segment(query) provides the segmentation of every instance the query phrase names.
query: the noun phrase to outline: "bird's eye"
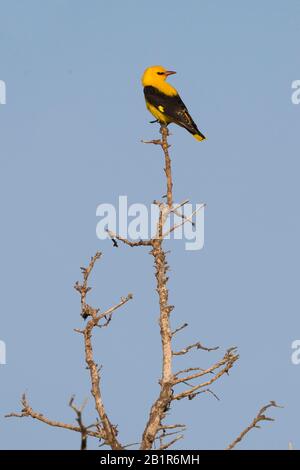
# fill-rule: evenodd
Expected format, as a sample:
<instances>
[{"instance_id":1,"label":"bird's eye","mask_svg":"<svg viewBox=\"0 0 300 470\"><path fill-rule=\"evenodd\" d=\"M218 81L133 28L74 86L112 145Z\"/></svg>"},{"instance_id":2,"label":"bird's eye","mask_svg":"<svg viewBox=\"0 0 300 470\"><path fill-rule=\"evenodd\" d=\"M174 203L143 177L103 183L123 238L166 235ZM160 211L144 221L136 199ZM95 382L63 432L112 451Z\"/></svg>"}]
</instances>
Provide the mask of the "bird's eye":
<instances>
[{"instance_id":1,"label":"bird's eye","mask_svg":"<svg viewBox=\"0 0 300 470\"><path fill-rule=\"evenodd\" d=\"M158 75L164 75L164 72L157 72Z\"/></svg>"}]
</instances>

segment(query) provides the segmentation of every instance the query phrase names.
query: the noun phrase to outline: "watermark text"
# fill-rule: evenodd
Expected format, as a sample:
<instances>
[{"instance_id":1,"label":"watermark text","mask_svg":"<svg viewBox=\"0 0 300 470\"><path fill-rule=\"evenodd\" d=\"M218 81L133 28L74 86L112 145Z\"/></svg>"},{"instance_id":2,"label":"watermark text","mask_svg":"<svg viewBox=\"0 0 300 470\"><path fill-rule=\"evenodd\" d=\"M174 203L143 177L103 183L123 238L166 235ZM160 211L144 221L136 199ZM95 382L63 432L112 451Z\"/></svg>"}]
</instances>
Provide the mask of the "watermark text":
<instances>
[{"instance_id":1,"label":"watermark text","mask_svg":"<svg viewBox=\"0 0 300 470\"><path fill-rule=\"evenodd\" d=\"M159 207L155 204L151 204L149 207L141 203L128 204L127 195L119 196L117 209L113 204L105 203L99 204L96 210L96 216L100 219L96 226L96 235L98 239L103 240L109 238L108 231L112 232L132 241L145 240L156 237L157 227L159 216ZM167 220L164 226L165 239L185 240L185 249L189 251L201 250L204 245L204 204L195 204L195 206L189 203L183 205L174 203L173 208L180 207L178 210L171 211Z\"/></svg>"},{"instance_id":2,"label":"watermark text","mask_svg":"<svg viewBox=\"0 0 300 470\"><path fill-rule=\"evenodd\" d=\"M300 340L294 340L291 345L291 348L294 350L291 356L291 360L292 364L297 365L299 365L300 363Z\"/></svg>"},{"instance_id":3,"label":"watermark text","mask_svg":"<svg viewBox=\"0 0 300 470\"><path fill-rule=\"evenodd\" d=\"M300 80L294 80L292 83L291 88L294 90L291 96L291 100L293 104L297 105L300 104Z\"/></svg>"},{"instance_id":4,"label":"watermark text","mask_svg":"<svg viewBox=\"0 0 300 470\"><path fill-rule=\"evenodd\" d=\"M6 363L6 345L4 341L0 340L0 365L5 365Z\"/></svg>"},{"instance_id":5,"label":"watermark text","mask_svg":"<svg viewBox=\"0 0 300 470\"><path fill-rule=\"evenodd\" d=\"M0 105L2 105L6 104L6 85L5 81L1 80L0 81Z\"/></svg>"}]
</instances>

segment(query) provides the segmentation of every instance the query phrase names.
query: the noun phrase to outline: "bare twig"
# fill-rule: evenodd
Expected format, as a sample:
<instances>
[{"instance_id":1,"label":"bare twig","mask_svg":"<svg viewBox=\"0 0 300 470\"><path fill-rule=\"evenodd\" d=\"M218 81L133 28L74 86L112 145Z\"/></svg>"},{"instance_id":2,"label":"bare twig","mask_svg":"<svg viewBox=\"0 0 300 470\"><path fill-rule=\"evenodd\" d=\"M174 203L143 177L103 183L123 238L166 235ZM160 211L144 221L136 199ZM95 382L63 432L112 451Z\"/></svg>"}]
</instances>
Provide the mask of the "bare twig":
<instances>
[{"instance_id":1,"label":"bare twig","mask_svg":"<svg viewBox=\"0 0 300 470\"><path fill-rule=\"evenodd\" d=\"M180 331L187 327L188 325L189 324L185 323L184 324L177 328L172 332L172 336L174 336Z\"/></svg>"},{"instance_id":2,"label":"bare twig","mask_svg":"<svg viewBox=\"0 0 300 470\"><path fill-rule=\"evenodd\" d=\"M103 318L107 320L111 317L114 312L125 304L130 300L134 297L133 296L132 293L129 293L126 297L122 297L119 303L114 306L107 309L107 310L96 316L96 318L94 319L96 322L95 326L103 326L98 324L100 323L100 322Z\"/></svg>"},{"instance_id":3,"label":"bare twig","mask_svg":"<svg viewBox=\"0 0 300 470\"><path fill-rule=\"evenodd\" d=\"M161 126L160 133L161 131L162 139L162 147L165 157L165 171L167 182L167 203L170 209L172 208L173 202L173 192L172 194L173 186L171 168L171 161L168 150L169 146L167 139L169 132L167 126Z\"/></svg>"},{"instance_id":4,"label":"bare twig","mask_svg":"<svg viewBox=\"0 0 300 470\"><path fill-rule=\"evenodd\" d=\"M82 267L83 280L82 284L76 283L74 287L80 293L81 301L81 316L85 319L90 316L90 318L84 329L76 329L75 331L80 333L84 336L85 359L90 375L92 387L91 392L94 398L95 407L101 421L93 425L87 427L83 425L82 417L82 413L84 405L80 408L75 406L73 396L71 399L69 405L76 413L79 426L75 426L60 422L50 420L41 414L34 412L29 405L24 393L22 400L23 409L21 413L11 413L6 417L31 417L50 425L80 432L82 437L81 444L82 449L86 448L87 435L103 439L104 445L108 445L114 450L119 450L123 448L120 443L117 437L118 434L117 427L110 422L105 409L100 388L100 370L93 357L92 334L94 327L102 327L108 325L114 312L115 312L132 298L132 294L128 294L127 297L121 298L120 302L101 313L100 309L91 307L87 302L86 298L87 294L91 289L88 285L89 277L94 267L96 261L101 258L101 253L97 252L91 259L87 268ZM95 427L96 431L90 429ZM106 320L102 324L99 322Z\"/></svg>"},{"instance_id":5,"label":"bare twig","mask_svg":"<svg viewBox=\"0 0 300 470\"><path fill-rule=\"evenodd\" d=\"M81 315L85 320L88 316L92 316L97 314L97 310L88 305L86 301L86 295L91 289L88 284L89 277L97 260L102 256L102 253L97 252L91 259L89 264L87 268L81 266L81 270L83 275L83 282L81 286L77 281L74 287L77 291L79 291L81 295Z\"/></svg>"},{"instance_id":6,"label":"bare twig","mask_svg":"<svg viewBox=\"0 0 300 470\"><path fill-rule=\"evenodd\" d=\"M104 405L100 388L100 377L98 365L96 363L93 356L92 337L92 332L95 327L99 326L99 322L104 318L106 319L106 325L110 321L111 315L120 307L132 299L132 294L128 294L128 296L124 298L115 306L98 315L99 309L94 309L89 306L89 311L91 318L82 332L84 337L85 359L90 375L92 387L91 392L94 398L95 406L99 416L105 435L105 443L109 445L114 450L119 450L123 448L117 438L117 427L111 423L107 415ZM82 308L86 309L86 301L82 302L82 295L85 295L88 288L86 284L80 285L76 283L75 287L81 296L81 304ZM89 272L93 269L95 256L93 257L88 268L82 268L83 273ZM82 316L85 311L84 309Z\"/></svg>"},{"instance_id":7,"label":"bare twig","mask_svg":"<svg viewBox=\"0 0 300 470\"><path fill-rule=\"evenodd\" d=\"M23 394L21 399L22 409L20 413L13 412L5 415L6 418L15 417L21 418L26 417L30 417L37 420L42 422L50 426L61 428L77 432L82 433L81 427L59 421L52 420L46 417L42 414L34 411L30 406L28 402L27 398L25 394ZM100 439L104 439L105 435L102 429L97 429L97 431L92 431L87 428L86 435Z\"/></svg>"},{"instance_id":8,"label":"bare twig","mask_svg":"<svg viewBox=\"0 0 300 470\"><path fill-rule=\"evenodd\" d=\"M112 425L106 413L102 398L100 387L100 378L98 366L94 360L93 355L93 350L91 338L93 328L98 325L98 317L90 319L83 332L84 336L85 356L86 363L90 373L92 388L91 392L94 398L95 403L95 407L97 411L105 433L105 442L110 445L113 450L118 450L122 448L122 447L117 438L117 430L116 426Z\"/></svg>"},{"instance_id":9,"label":"bare twig","mask_svg":"<svg viewBox=\"0 0 300 470\"><path fill-rule=\"evenodd\" d=\"M173 395L172 400L180 400L184 398L189 398L197 391L202 388L206 388L217 380L226 373L228 374L234 363L238 360L239 356L235 353L235 348L228 350L223 358L215 364L209 368L203 371L181 378L174 378L174 385L181 383L184 383L193 379L195 379L212 372L218 370L211 379L203 383L198 384L192 387L187 390L177 394Z\"/></svg>"},{"instance_id":10,"label":"bare twig","mask_svg":"<svg viewBox=\"0 0 300 470\"><path fill-rule=\"evenodd\" d=\"M257 415L253 420L249 426L242 431L239 435L226 449L227 450L232 450L245 436L248 432L255 428L261 428L258 424L259 422L264 421L274 421L274 419L269 417L264 414L265 413L267 409L272 408L270 407L282 408L282 406L277 405L275 401L270 401L268 405L263 406L259 411Z\"/></svg>"},{"instance_id":11,"label":"bare twig","mask_svg":"<svg viewBox=\"0 0 300 470\"><path fill-rule=\"evenodd\" d=\"M185 424L174 424L172 425L164 425L159 428L159 429L163 430L167 430L179 428L184 428L185 430L186 426Z\"/></svg>"},{"instance_id":12,"label":"bare twig","mask_svg":"<svg viewBox=\"0 0 300 470\"><path fill-rule=\"evenodd\" d=\"M179 212L177 213L178 209L179 209L185 205L189 202L189 199L185 199L185 200L175 206L172 206L171 210L170 208L170 213L172 212L177 214L178 216L182 217L180 216L184 217L184 215L183 214Z\"/></svg>"},{"instance_id":13,"label":"bare twig","mask_svg":"<svg viewBox=\"0 0 300 470\"><path fill-rule=\"evenodd\" d=\"M124 449L134 446L140 445L140 442L133 442L135 443L126 444L123 446L123 450Z\"/></svg>"},{"instance_id":14,"label":"bare twig","mask_svg":"<svg viewBox=\"0 0 300 470\"><path fill-rule=\"evenodd\" d=\"M183 438L184 437L182 433L181 435L178 436L169 442L165 444L160 446L159 449L160 450L165 450L170 447L179 440Z\"/></svg>"},{"instance_id":15,"label":"bare twig","mask_svg":"<svg viewBox=\"0 0 300 470\"><path fill-rule=\"evenodd\" d=\"M167 181L167 204L171 210L172 209L173 203L173 196L172 191L173 185L172 178L171 165L171 161L170 156L168 150L170 146L168 142L167 138L169 134L168 127L165 125L161 125L160 130L161 135L161 139L155 139L147 141L142 140L143 143L148 144L160 145L163 150L165 158L165 169L164 169Z\"/></svg>"},{"instance_id":16,"label":"bare twig","mask_svg":"<svg viewBox=\"0 0 300 470\"><path fill-rule=\"evenodd\" d=\"M182 220L189 221L194 228L196 224L187 216L183 213L178 210L181 207L185 204L189 202L189 200L185 200L185 201L177 206L172 208L173 209L169 212L172 212L182 219Z\"/></svg>"},{"instance_id":17,"label":"bare twig","mask_svg":"<svg viewBox=\"0 0 300 470\"><path fill-rule=\"evenodd\" d=\"M88 428L83 424L82 415L83 410L86 405L86 400L80 408L79 408L74 404L75 396L72 396L69 403L69 406L73 409L77 416L76 420L77 420L80 429L81 435L81 450L86 450L87 448L87 439L88 433L87 435Z\"/></svg>"},{"instance_id":18,"label":"bare twig","mask_svg":"<svg viewBox=\"0 0 300 470\"><path fill-rule=\"evenodd\" d=\"M197 392L193 393L189 395L188 394L188 399L191 400L195 398L197 396L204 393L209 393L218 401L220 401L219 397L210 389L208 387L207 389L201 390Z\"/></svg>"},{"instance_id":19,"label":"bare twig","mask_svg":"<svg viewBox=\"0 0 300 470\"><path fill-rule=\"evenodd\" d=\"M110 230L107 230L107 232L110 237L113 241L117 240L131 247L144 246L151 246L151 240L147 240L131 241L115 233Z\"/></svg>"},{"instance_id":20,"label":"bare twig","mask_svg":"<svg viewBox=\"0 0 300 470\"><path fill-rule=\"evenodd\" d=\"M199 342L196 343L188 346L187 347L182 349L182 350L175 352L173 352L173 355L176 356L183 355L187 353L192 349L194 348L204 350L210 352L208 351L213 351L219 349L219 347L215 347L209 348L204 346Z\"/></svg>"},{"instance_id":21,"label":"bare twig","mask_svg":"<svg viewBox=\"0 0 300 470\"><path fill-rule=\"evenodd\" d=\"M162 141L159 139L154 139L150 140L141 140L142 143L147 144L161 145L160 146L162 145Z\"/></svg>"},{"instance_id":22,"label":"bare twig","mask_svg":"<svg viewBox=\"0 0 300 470\"><path fill-rule=\"evenodd\" d=\"M187 373L193 371L202 371L206 373L214 373L213 370L209 370L199 367L189 367L191 368L184 369L177 372L174 375L175 378L184 373Z\"/></svg>"},{"instance_id":23,"label":"bare twig","mask_svg":"<svg viewBox=\"0 0 300 470\"><path fill-rule=\"evenodd\" d=\"M161 434L156 437L154 441L160 441L161 445L163 445L163 439L170 436L175 435L176 435L181 432L186 430L186 425L176 424L174 425L167 426L163 426L159 429L162 431ZM135 445L139 445L142 443L140 442L136 442L128 444L127 444L122 447L125 449ZM167 430L178 429L176 428L180 428L180 430L173 432L167 432Z\"/></svg>"},{"instance_id":24,"label":"bare twig","mask_svg":"<svg viewBox=\"0 0 300 470\"><path fill-rule=\"evenodd\" d=\"M185 217L184 216L182 221L176 224L168 230L163 234L163 238L166 238L167 236L178 228L185 224L186 222L191 221L193 217L199 210L204 208L206 206L205 202L198 207L198 208L194 210L190 216Z\"/></svg>"}]
</instances>

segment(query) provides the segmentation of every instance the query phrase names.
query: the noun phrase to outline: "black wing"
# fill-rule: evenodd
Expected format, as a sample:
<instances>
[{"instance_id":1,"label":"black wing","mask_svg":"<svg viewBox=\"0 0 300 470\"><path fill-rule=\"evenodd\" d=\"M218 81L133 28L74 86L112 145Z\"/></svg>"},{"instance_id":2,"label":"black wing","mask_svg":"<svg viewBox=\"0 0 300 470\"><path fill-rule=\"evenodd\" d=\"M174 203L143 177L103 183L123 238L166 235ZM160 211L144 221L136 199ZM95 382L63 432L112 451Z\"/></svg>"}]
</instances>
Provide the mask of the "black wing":
<instances>
[{"instance_id":1,"label":"black wing","mask_svg":"<svg viewBox=\"0 0 300 470\"><path fill-rule=\"evenodd\" d=\"M171 96L166 95L158 90L157 88L150 86L145 86L144 91L145 97L148 102L160 111L167 115L173 121L179 125L185 128L190 132L194 134L199 132L197 126L191 117L185 105L181 99L179 95Z\"/></svg>"}]
</instances>

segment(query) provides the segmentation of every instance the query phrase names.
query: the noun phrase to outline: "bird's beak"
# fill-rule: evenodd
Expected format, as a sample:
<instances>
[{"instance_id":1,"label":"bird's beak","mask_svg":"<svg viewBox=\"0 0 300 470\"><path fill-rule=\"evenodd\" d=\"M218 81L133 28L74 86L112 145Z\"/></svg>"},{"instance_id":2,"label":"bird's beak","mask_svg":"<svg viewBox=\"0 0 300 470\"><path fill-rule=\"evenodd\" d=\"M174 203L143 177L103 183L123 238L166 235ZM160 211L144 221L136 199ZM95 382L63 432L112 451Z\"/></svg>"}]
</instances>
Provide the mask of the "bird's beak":
<instances>
[{"instance_id":1,"label":"bird's beak","mask_svg":"<svg viewBox=\"0 0 300 470\"><path fill-rule=\"evenodd\" d=\"M166 71L165 74L167 76L172 75L177 73L174 71Z\"/></svg>"}]
</instances>

